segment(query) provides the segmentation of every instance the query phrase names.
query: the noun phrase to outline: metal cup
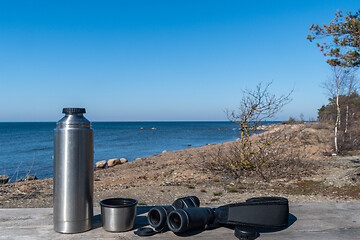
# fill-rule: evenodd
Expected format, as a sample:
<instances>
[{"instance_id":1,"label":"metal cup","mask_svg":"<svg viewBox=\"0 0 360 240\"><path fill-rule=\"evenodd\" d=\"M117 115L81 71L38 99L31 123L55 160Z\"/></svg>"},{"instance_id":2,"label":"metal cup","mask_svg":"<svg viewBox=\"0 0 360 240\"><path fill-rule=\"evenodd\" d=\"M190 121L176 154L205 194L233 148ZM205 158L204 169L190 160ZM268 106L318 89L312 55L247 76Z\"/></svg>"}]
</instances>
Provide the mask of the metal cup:
<instances>
[{"instance_id":1,"label":"metal cup","mask_svg":"<svg viewBox=\"0 0 360 240\"><path fill-rule=\"evenodd\" d=\"M126 198L111 198L100 201L101 209L101 216L103 227L106 231L113 232L122 232L131 230L134 226L135 219L136 215L136 209L138 202L136 199Z\"/></svg>"}]
</instances>

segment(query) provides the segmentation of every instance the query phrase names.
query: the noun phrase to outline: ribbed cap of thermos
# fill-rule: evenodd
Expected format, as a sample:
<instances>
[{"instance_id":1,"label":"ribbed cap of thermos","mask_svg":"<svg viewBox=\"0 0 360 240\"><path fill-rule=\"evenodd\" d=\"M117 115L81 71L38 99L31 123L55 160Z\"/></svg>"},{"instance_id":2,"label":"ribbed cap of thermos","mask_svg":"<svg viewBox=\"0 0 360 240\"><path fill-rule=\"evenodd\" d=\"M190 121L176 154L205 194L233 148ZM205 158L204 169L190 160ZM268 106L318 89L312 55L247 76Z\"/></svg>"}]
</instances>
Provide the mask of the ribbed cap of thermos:
<instances>
[{"instance_id":1,"label":"ribbed cap of thermos","mask_svg":"<svg viewBox=\"0 0 360 240\"><path fill-rule=\"evenodd\" d=\"M85 108L63 108L63 109L62 113L67 114L73 114L86 113L86 112Z\"/></svg>"}]
</instances>

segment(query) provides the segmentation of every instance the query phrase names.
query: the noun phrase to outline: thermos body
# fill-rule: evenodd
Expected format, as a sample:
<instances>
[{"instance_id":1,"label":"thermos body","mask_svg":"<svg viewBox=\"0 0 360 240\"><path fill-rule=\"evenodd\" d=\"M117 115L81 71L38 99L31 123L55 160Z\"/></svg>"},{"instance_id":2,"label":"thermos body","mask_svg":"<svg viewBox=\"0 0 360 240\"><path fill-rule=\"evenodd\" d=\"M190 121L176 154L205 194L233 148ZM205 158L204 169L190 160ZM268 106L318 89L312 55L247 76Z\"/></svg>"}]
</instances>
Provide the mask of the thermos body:
<instances>
[{"instance_id":1,"label":"thermos body","mask_svg":"<svg viewBox=\"0 0 360 240\"><path fill-rule=\"evenodd\" d=\"M57 127L54 131L54 191L53 204L54 230L63 233L74 233L83 232L91 229L91 222L93 215L93 131L90 123L83 115L86 109L72 108L68 108L63 110L66 115L57 123Z\"/></svg>"}]
</instances>

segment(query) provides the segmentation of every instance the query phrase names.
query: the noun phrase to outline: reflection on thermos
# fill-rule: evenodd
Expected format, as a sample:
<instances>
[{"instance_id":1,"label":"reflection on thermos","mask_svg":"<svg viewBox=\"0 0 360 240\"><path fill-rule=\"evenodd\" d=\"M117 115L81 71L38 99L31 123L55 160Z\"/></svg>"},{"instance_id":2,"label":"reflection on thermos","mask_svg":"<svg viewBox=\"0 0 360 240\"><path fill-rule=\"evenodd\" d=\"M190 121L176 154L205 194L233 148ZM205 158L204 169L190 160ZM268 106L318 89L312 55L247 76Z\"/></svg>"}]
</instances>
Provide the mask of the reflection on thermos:
<instances>
[{"instance_id":1,"label":"reflection on thermos","mask_svg":"<svg viewBox=\"0 0 360 240\"><path fill-rule=\"evenodd\" d=\"M64 108L62 112L66 115L58 122L54 131L54 196L53 200L54 226L55 231L63 233L74 233L83 232L91 229L91 221L93 214L93 131L91 128L91 123L82 115L86 112L84 108Z\"/></svg>"}]
</instances>

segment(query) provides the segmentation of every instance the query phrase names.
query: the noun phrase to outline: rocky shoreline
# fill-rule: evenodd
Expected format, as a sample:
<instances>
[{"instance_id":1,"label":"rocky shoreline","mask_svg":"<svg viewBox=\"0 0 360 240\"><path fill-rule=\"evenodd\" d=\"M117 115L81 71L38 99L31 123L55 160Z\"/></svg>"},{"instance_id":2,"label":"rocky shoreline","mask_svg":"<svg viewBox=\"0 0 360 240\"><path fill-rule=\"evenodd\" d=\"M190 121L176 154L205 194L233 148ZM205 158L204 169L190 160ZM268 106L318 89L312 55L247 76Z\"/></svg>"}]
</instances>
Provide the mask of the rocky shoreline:
<instances>
[{"instance_id":1,"label":"rocky shoreline","mask_svg":"<svg viewBox=\"0 0 360 240\"><path fill-rule=\"evenodd\" d=\"M270 126L266 131L271 132L280 131L293 134L306 144L307 155L306 160L310 164L316 164L319 169L308 175L300 175L295 179L280 178L267 182L255 178L243 177L238 179L228 175L224 172L214 171L207 168L209 154L213 154L220 147L226 147L236 143L236 141L210 145L170 152L165 151L161 154L117 165L107 168L99 168L94 173L94 205L98 206L100 200L111 197L130 197L138 199L140 205L156 205L169 204L177 198L190 195L195 195L199 197L202 205L224 204L246 200L248 198L259 196L280 196L288 198L292 203L319 202L360 201L360 195L360 159L357 155L351 156L330 156L331 148L328 139L331 134L331 128L320 127L318 123L305 123L307 124L285 125L278 124ZM0 208L37 207L52 207L53 178L13 182L0 185Z\"/></svg>"}]
</instances>

